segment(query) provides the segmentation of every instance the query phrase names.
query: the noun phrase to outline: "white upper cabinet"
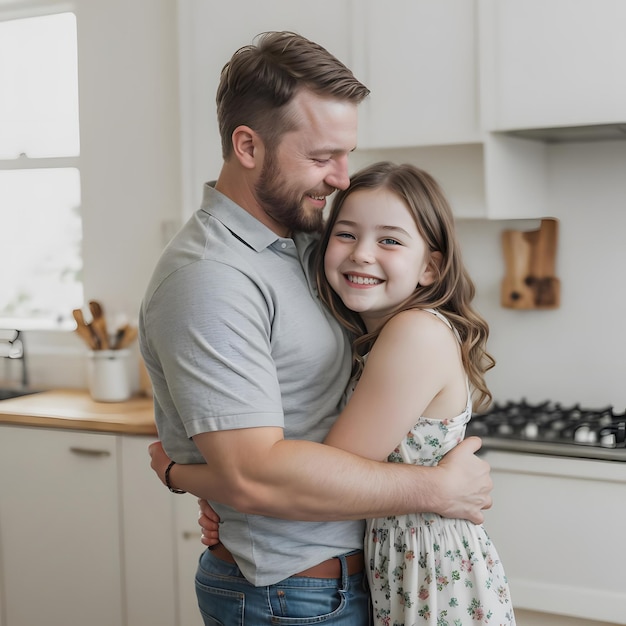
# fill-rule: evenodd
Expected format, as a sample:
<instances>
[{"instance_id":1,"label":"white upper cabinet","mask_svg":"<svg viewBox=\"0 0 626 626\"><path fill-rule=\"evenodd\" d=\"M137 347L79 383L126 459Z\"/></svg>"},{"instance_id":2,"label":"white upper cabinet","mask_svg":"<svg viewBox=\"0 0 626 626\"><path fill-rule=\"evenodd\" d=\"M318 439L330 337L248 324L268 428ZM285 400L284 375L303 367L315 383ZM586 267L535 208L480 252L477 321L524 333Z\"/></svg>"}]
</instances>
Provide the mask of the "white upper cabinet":
<instances>
[{"instance_id":1,"label":"white upper cabinet","mask_svg":"<svg viewBox=\"0 0 626 626\"><path fill-rule=\"evenodd\" d=\"M482 98L489 130L501 130L613 124L626 122L626 2L620 0L481 0L481 40L484 77Z\"/></svg>"},{"instance_id":2,"label":"white upper cabinet","mask_svg":"<svg viewBox=\"0 0 626 626\"><path fill-rule=\"evenodd\" d=\"M221 163L214 99L220 69L237 46L250 42L255 34L267 29L290 29L316 40L345 62L371 90L371 96L360 106L358 150L351 160L351 169L382 158L408 161L432 171L448 192L456 215L469 218L514 219L537 218L548 214L546 178L547 142L551 138L577 140L591 138L626 137L626 35L626 0L368 0L322 0L310 5L283 0L250 3L246 0L233 0L218 21L206 0L179 0L183 172L186 214L199 207L203 182L217 176Z\"/></svg>"},{"instance_id":3,"label":"white upper cabinet","mask_svg":"<svg viewBox=\"0 0 626 626\"><path fill-rule=\"evenodd\" d=\"M351 66L355 73L371 90L371 96L360 108L359 148L400 147L476 142L480 139L476 26L476 3L471 0L364 0L354 7L352 25L353 57Z\"/></svg>"}]
</instances>

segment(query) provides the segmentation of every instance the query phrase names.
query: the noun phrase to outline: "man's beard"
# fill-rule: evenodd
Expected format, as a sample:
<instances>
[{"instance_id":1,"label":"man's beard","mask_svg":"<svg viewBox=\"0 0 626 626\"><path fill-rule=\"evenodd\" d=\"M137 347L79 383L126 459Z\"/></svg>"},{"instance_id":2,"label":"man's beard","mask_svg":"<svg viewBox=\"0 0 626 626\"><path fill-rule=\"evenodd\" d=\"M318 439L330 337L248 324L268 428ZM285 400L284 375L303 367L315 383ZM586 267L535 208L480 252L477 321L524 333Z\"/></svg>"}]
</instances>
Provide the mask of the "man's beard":
<instances>
[{"instance_id":1,"label":"man's beard","mask_svg":"<svg viewBox=\"0 0 626 626\"><path fill-rule=\"evenodd\" d=\"M272 151L268 151L255 189L259 203L267 215L279 224L287 228L290 233L301 232L319 232L323 230L324 217L322 211L316 211L306 212L302 206L304 195L290 188L283 177L277 164Z\"/></svg>"}]
</instances>

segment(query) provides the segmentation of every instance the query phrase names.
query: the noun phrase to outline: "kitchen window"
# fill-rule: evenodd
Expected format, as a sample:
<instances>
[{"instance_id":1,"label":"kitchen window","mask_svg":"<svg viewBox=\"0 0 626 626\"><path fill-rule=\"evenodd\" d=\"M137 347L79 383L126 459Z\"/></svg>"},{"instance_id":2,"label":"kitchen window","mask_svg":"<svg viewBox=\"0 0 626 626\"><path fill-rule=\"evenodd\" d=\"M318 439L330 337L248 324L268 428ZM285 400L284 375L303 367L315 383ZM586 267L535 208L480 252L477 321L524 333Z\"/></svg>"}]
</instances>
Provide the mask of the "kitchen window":
<instances>
[{"instance_id":1,"label":"kitchen window","mask_svg":"<svg viewBox=\"0 0 626 626\"><path fill-rule=\"evenodd\" d=\"M83 303L82 268L82 230L80 189L77 36L75 14L67 12L8 20L0 14L0 192L0 327L33 328L70 328L72 310Z\"/></svg>"}]
</instances>

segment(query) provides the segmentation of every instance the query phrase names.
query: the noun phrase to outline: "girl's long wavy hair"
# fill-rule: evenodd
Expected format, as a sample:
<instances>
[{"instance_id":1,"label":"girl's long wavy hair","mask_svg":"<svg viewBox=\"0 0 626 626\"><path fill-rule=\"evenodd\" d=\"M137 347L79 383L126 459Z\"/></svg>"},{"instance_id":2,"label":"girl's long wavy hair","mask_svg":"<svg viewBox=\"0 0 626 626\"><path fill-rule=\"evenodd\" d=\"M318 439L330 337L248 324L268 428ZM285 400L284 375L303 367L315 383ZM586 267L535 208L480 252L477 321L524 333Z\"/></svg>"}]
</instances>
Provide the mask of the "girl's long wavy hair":
<instances>
[{"instance_id":1,"label":"girl's long wavy hair","mask_svg":"<svg viewBox=\"0 0 626 626\"><path fill-rule=\"evenodd\" d=\"M370 350L381 330L368 333L360 316L346 307L327 281L324 270L324 256L332 230L345 200L354 192L367 189L386 189L397 195L405 204L413 216L419 232L431 252L439 252L442 256L441 263L435 264L438 275L431 285L425 286L418 285L413 293L397 307L396 311L431 308L441 311L455 327L461 339L462 360L473 391L475 410L483 409L491 403L492 396L485 382L484 374L495 365L495 360L486 350L489 329L487 323L471 306L475 293L475 286L462 262L460 248L455 232L454 220L451 209L438 183L426 172L410 164L396 164L384 160L362 169L351 177L350 188L337 192L316 256L316 268L317 284L320 297L351 335L353 340L354 378L359 377L364 365L364 357Z\"/></svg>"}]
</instances>

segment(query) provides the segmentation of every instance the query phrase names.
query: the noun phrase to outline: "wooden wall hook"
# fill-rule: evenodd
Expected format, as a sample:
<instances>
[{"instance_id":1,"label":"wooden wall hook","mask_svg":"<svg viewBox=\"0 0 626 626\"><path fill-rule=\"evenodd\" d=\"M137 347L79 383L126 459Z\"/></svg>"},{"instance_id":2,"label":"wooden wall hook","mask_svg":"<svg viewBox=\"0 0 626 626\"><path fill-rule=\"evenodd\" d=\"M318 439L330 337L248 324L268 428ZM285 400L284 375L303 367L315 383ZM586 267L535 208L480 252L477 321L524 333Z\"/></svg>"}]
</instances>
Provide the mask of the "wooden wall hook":
<instances>
[{"instance_id":1,"label":"wooden wall hook","mask_svg":"<svg viewBox=\"0 0 626 626\"><path fill-rule=\"evenodd\" d=\"M532 231L505 230L502 234L502 241L506 271L501 287L501 303L503 307L518 309L551 309L560 307L560 282L555 273L555 267L558 236L558 220L551 218L541 219L540 229Z\"/></svg>"}]
</instances>

